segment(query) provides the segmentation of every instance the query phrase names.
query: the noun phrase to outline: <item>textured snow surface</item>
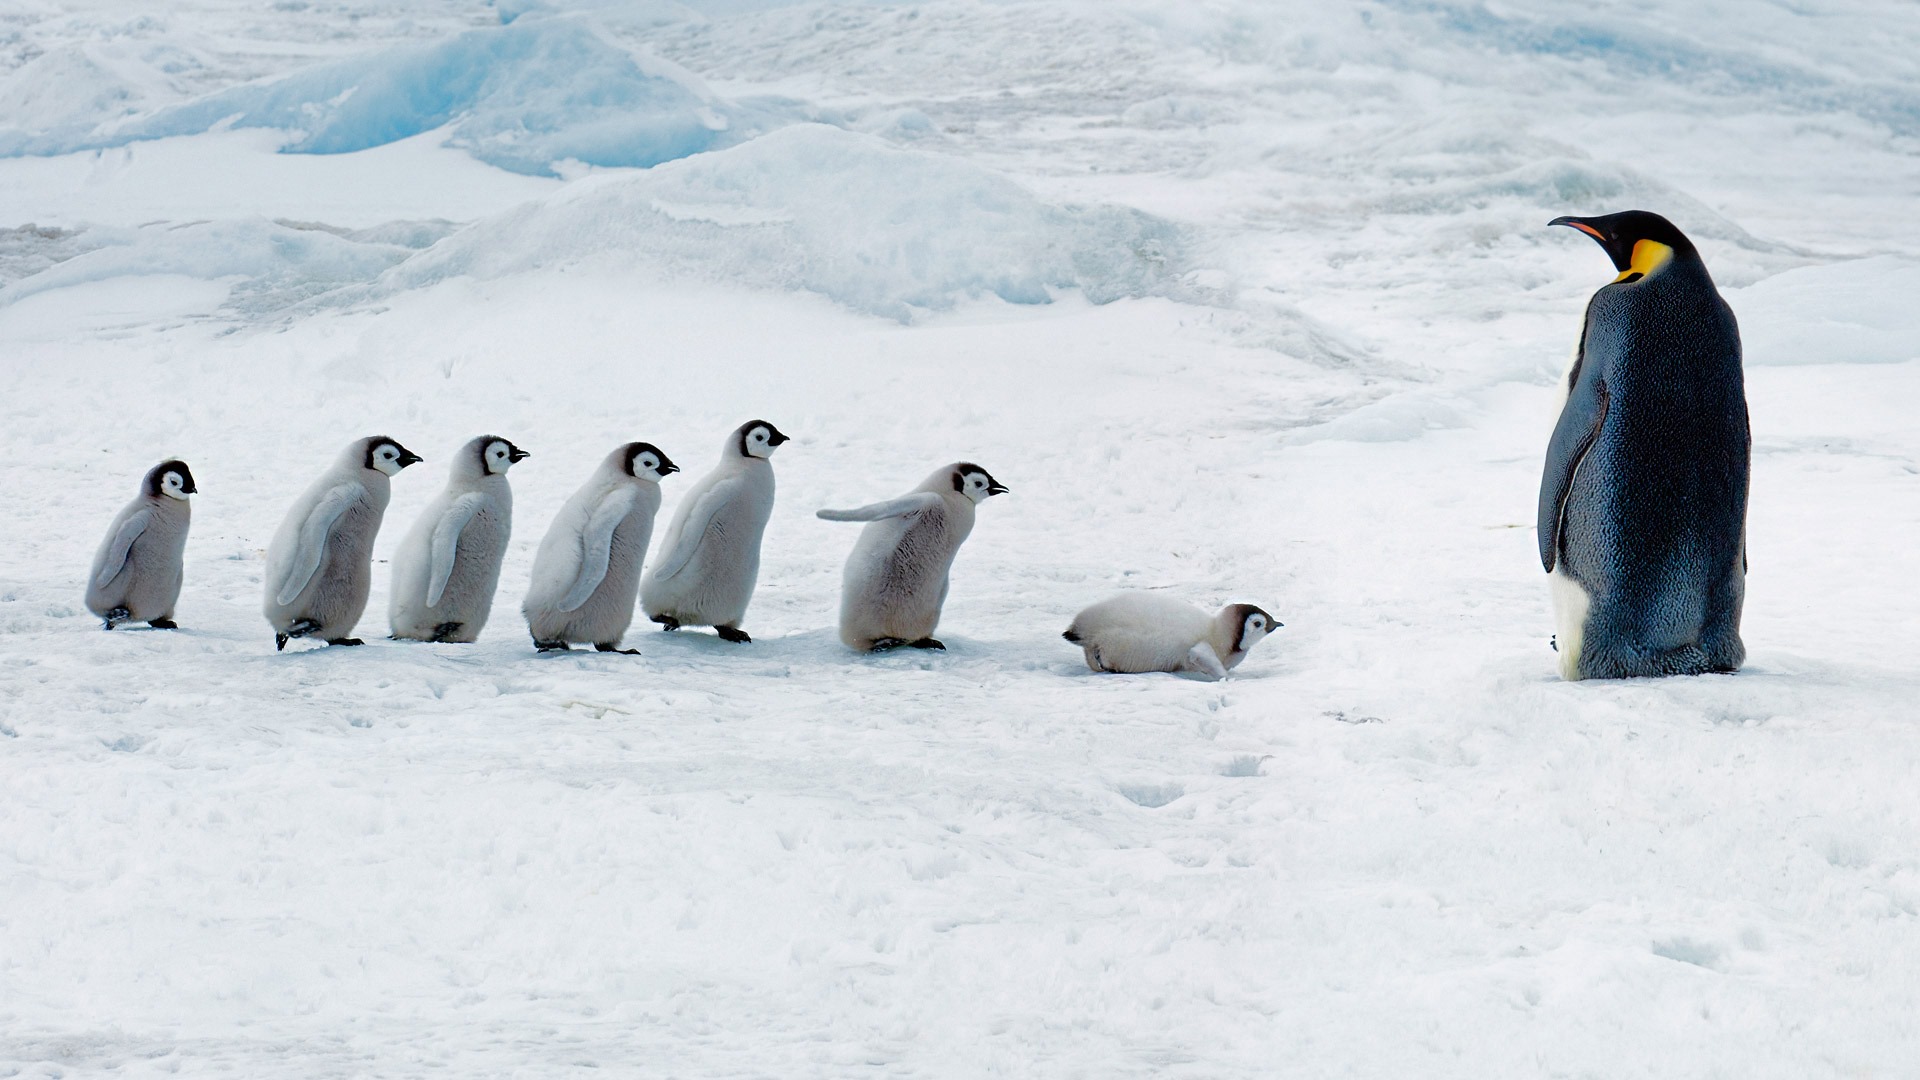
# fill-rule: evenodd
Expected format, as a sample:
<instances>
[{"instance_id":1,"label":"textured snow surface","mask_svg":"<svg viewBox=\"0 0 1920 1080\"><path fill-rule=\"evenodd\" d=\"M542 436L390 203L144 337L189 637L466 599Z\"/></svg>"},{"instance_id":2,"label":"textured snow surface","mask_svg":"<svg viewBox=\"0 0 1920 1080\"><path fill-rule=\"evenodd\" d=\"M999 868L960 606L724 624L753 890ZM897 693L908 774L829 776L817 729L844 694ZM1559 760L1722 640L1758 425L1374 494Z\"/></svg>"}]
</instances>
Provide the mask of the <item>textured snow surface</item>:
<instances>
[{"instance_id":1,"label":"textured snow surface","mask_svg":"<svg viewBox=\"0 0 1920 1080\"><path fill-rule=\"evenodd\" d=\"M1781 1077L1909 1076L1920 1059L1919 642L1920 327L1917 323L1920 23L1904 3L1007 3L184 1L147 14L92 0L34 0L0 14L0 132L123 131L226 101L274 128L220 131L223 114L118 146L0 162L0 451L10 463L0 569L0 1075L52 1076ZM1754 440L1746 671L1734 676L1597 685L1558 682L1531 526L1540 462L1586 297L1613 273L1594 245L1546 219L1637 206L1666 213L1695 237L1744 328ZM641 657L532 654L516 610L547 521L614 444L647 438L697 476L731 426L759 415L789 432L747 646L636 627ZM428 459L395 480L361 649L274 648L259 608L263 550L286 507L349 439L383 431ZM858 531L812 514L893 495L955 458L977 460L1013 490L986 503L956 565L939 654L853 656L834 637L840 566ZM515 527L492 623L474 646L386 642L387 559L464 440L486 430L516 441ZM1059 633L1078 609L1120 588L1263 605L1285 623L1225 682L1092 675ZM102 632L80 603L89 556L146 468L177 454L199 480L178 632ZM594 167L579 148L672 144L647 123L695 117L715 142L649 169ZM336 153L279 152L324 134Z\"/></svg>"}]
</instances>

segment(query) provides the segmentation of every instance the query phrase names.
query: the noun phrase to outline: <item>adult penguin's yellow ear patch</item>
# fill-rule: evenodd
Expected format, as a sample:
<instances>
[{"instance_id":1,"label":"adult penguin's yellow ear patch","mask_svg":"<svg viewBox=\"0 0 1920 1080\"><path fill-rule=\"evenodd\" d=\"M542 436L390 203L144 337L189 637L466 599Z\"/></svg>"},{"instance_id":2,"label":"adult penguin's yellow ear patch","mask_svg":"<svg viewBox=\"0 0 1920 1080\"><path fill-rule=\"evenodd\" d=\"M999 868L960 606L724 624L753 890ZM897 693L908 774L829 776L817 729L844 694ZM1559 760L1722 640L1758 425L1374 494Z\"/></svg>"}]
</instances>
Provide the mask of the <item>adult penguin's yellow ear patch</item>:
<instances>
[{"instance_id":1,"label":"adult penguin's yellow ear patch","mask_svg":"<svg viewBox=\"0 0 1920 1080\"><path fill-rule=\"evenodd\" d=\"M1651 275L1666 265L1673 257L1674 249L1668 245L1647 239L1639 239L1634 244L1629 266L1615 278L1616 283L1640 279Z\"/></svg>"}]
</instances>

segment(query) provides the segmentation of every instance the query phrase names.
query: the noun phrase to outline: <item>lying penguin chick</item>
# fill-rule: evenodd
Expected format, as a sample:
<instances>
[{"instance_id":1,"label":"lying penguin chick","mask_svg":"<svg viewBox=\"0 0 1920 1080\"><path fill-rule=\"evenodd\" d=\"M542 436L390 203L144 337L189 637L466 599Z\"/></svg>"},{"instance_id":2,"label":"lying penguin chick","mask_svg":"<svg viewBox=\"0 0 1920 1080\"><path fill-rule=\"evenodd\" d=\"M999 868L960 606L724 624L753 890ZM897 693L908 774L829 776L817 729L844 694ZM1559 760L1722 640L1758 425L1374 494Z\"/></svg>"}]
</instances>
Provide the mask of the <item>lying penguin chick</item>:
<instances>
[{"instance_id":1,"label":"lying penguin chick","mask_svg":"<svg viewBox=\"0 0 1920 1080\"><path fill-rule=\"evenodd\" d=\"M372 546L391 496L390 478L408 466L423 460L389 437L373 436L350 442L333 465L294 503L267 550L263 613L275 630L276 648L283 649L290 638L317 636L334 645L361 645L362 640L348 636L364 612L370 590Z\"/></svg>"},{"instance_id":2,"label":"lying penguin chick","mask_svg":"<svg viewBox=\"0 0 1920 1080\"><path fill-rule=\"evenodd\" d=\"M104 621L105 630L129 621L147 622L156 629L175 629L174 610L182 585L184 548L190 524L189 496L198 490L185 462L169 459L146 472L139 495L117 514L93 562L85 598L87 607Z\"/></svg>"},{"instance_id":3,"label":"lying penguin chick","mask_svg":"<svg viewBox=\"0 0 1920 1080\"><path fill-rule=\"evenodd\" d=\"M711 625L724 641L750 643L750 635L738 628L752 597L757 579L763 534L774 504L775 482L769 456L789 438L768 422L753 419L729 434L717 467L693 485L679 505L664 536L659 559L646 574L641 585L641 601L650 619L669 632L684 626Z\"/></svg>"},{"instance_id":4,"label":"lying penguin chick","mask_svg":"<svg viewBox=\"0 0 1920 1080\"><path fill-rule=\"evenodd\" d=\"M1122 593L1080 611L1062 637L1082 647L1088 667L1097 672L1122 673L1165 672L1197 672L1219 680L1240 663L1252 647L1280 624L1258 606L1232 603L1213 616L1196 607L1170 597L1145 593Z\"/></svg>"},{"instance_id":5,"label":"lying penguin chick","mask_svg":"<svg viewBox=\"0 0 1920 1080\"><path fill-rule=\"evenodd\" d=\"M511 529L512 497L506 471L529 455L505 438L484 435L468 441L454 456L447 486L423 512L394 555L390 615L391 636L396 639L469 643L475 641L488 619Z\"/></svg>"},{"instance_id":6,"label":"lying penguin chick","mask_svg":"<svg viewBox=\"0 0 1920 1080\"><path fill-rule=\"evenodd\" d=\"M845 564L840 629L841 641L858 651L880 651L899 647L944 650L944 644L931 636L938 625L948 588L950 569L959 548L973 529L976 503L1008 490L978 465L960 461L937 470L912 492L894 499L851 510L819 510L816 515L823 520L868 522Z\"/></svg>"},{"instance_id":7,"label":"lying penguin chick","mask_svg":"<svg viewBox=\"0 0 1920 1080\"><path fill-rule=\"evenodd\" d=\"M536 554L530 588L522 608L537 651L567 651L570 642L593 643L599 651L638 655L637 650L621 650L618 646L632 619L644 560L661 500L659 482L679 468L650 442L632 442L614 449L557 514Z\"/></svg>"}]
</instances>

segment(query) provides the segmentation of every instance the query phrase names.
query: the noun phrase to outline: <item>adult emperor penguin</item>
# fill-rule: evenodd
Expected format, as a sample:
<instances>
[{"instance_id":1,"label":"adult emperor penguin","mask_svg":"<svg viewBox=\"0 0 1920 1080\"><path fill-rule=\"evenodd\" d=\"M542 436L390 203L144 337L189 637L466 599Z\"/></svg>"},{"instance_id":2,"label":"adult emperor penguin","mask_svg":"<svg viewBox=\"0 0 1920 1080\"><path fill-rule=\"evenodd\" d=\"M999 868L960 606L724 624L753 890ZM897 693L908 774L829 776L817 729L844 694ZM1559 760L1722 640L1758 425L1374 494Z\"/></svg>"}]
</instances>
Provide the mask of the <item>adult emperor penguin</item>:
<instances>
[{"instance_id":1,"label":"adult emperor penguin","mask_svg":"<svg viewBox=\"0 0 1920 1080\"><path fill-rule=\"evenodd\" d=\"M317 636L334 645L361 645L362 640L348 636L364 612L370 587L372 545L390 499L390 478L421 459L387 436L372 436L349 443L331 468L318 479L291 508L267 551L264 614L275 630L276 648L283 649L290 638Z\"/></svg>"},{"instance_id":2,"label":"adult emperor penguin","mask_svg":"<svg viewBox=\"0 0 1920 1080\"><path fill-rule=\"evenodd\" d=\"M616 448L560 510L539 547L523 609L537 651L567 650L570 642L592 642L600 652L638 653L617 648L632 619L642 566L661 499L659 482L679 468L651 442L632 442Z\"/></svg>"},{"instance_id":3,"label":"adult emperor penguin","mask_svg":"<svg viewBox=\"0 0 1920 1080\"><path fill-rule=\"evenodd\" d=\"M198 491L187 464L176 459L157 464L144 475L139 494L115 516L93 561L85 597L87 608L102 619L107 630L129 621L146 622L155 629L177 629L173 616L183 580L183 556L191 515L188 497Z\"/></svg>"},{"instance_id":4,"label":"adult emperor penguin","mask_svg":"<svg viewBox=\"0 0 1920 1080\"><path fill-rule=\"evenodd\" d=\"M1553 582L1560 673L1567 679L1635 677L1735 671L1745 659L1739 628L1743 600L1750 441L1738 327L1693 244L1669 221L1647 211L1630 211L1592 218L1560 217L1549 224L1574 227L1599 242L1619 272L1589 302L1578 352L1567 381L1568 394L1547 451L1536 516L1540 557Z\"/></svg>"},{"instance_id":5,"label":"adult emperor penguin","mask_svg":"<svg viewBox=\"0 0 1920 1080\"><path fill-rule=\"evenodd\" d=\"M1080 611L1062 637L1082 647L1089 668L1097 672L1126 673L1163 672L1194 672L1221 680L1244 659L1250 649L1281 624L1260 608L1249 604L1228 604L1216 616L1172 597L1149 593L1122 593Z\"/></svg>"},{"instance_id":6,"label":"adult emperor penguin","mask_svg":"<svg viewBox=\"0 0 1920 1080\"><path fill-rule=\"evenodd\" d=\"M774 503L775 483L769 457L788 438L767 421L753 419L728 435L718 465L691 488L679 505L664 538L660 558L647 573L641 585L641 602L650 619L670 631L686 625L710 625L722 639L740 644L752 640L739 626L756 585L762 537Z\"/></svg>"},{"instance_id":7,"label":"adult emperor penguin","mask_svg":"<svg viewBox=\"0 0 1920 1080\"><path fill-rule=\"evenodd\" d=\"M394 555L390 616L392 638L441 642L474 642L488 619L511 529L512 497L506 474L509 468L529 455L505 438L485 434L467 442L454 456L447 486L423 512Z\"/></svg>"},{"instance_id":8,"label":"adult emperor penguin","mask_svg":"<svg viewBox=\"0 0 1920 1080\"><path fill-rule=\"evenodd\" d=\"M841 641L859 651L879 651L903 646L944 650L944 645L933 637L948 591L950 569L959 548L973 529L976 503L1008 490L978 465L961 461L936 470L917 489L897 498L851 510L819 510L816 515L824 520L868 522L845 565L840 626Z\"/></svg>"}]
</instances>

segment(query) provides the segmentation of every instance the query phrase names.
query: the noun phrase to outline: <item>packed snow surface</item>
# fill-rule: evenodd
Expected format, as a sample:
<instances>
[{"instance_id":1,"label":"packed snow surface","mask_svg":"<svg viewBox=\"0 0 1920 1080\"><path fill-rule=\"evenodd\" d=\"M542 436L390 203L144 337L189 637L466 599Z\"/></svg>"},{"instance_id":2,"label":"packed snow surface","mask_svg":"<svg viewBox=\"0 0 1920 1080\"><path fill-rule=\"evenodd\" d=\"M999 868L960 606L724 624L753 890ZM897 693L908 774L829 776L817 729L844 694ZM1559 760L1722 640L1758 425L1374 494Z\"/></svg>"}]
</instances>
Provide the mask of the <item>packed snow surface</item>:
<instances>
[{"instance_id":1,"label":"packed snow surface","mask_svg":"<svg viewBox=\"0 0 1920 1080\"><path fill-rule=\"evenodd\" d=\"M0 571L0 1076L225 1076L1896 1077L1920 1062L1920 726L1919 618L1920 286L1920 23L1903 3L1217 3L938 0L927 4L188 0L143 13L89 0L33 0L1 15L0 163L0 451L10 463ZM1754 440L1745 670L1735 676L1606 684L1558 682L1531 523L1541 459L1586 297L1614 273L1596 246L1547 219L1638 207L1665 213L1695 238L1743 329ZM645 438L698 476L733 426L757 416L789 432L746 646L635 627L639 655L534 655L516 611L547 522L613 445ZM987 501L955 567L938 654L852 655L833 633L841 564L858 533L812 512L890 497L954 459L978 461L1012 490ZM264 547L288 505L351 438L388 433L428 459L395 479L360 649L274 645L259 611ZM533 452L511 472L516 518L493 620L472 646L385 641L389 557L466 439L489 431ZM1079 609L1120 589L1263 606L1285 624L1227 680L1093 675L1060 633ZM81 604L89 556L148 466L176 455L199 481L177 632L101 631Z\"/></svg>"}]
</instances>

